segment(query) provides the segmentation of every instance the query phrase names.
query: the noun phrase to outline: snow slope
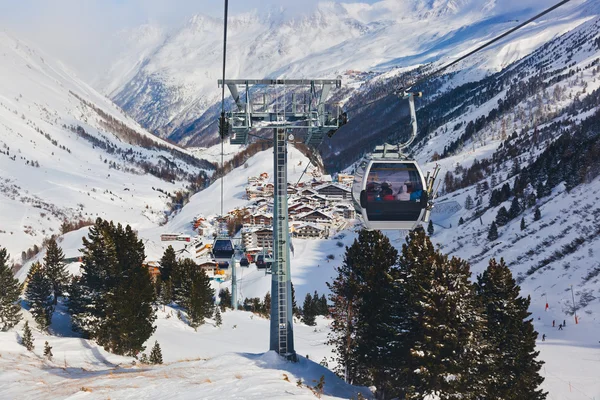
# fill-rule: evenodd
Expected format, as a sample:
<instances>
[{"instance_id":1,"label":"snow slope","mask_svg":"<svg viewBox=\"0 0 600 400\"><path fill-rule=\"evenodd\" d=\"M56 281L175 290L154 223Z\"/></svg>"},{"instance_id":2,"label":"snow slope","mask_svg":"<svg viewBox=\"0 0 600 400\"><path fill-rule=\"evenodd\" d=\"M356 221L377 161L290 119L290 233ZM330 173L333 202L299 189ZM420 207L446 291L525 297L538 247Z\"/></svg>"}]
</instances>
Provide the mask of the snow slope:
<instances>
[{"instance_id":1,"label":"snow slope","mask_svg":"<svg viewBox=\"0 0 600 400\"><path fill-rule=\"evenodd\" d=\"M269 321L245 312L227 312L223 314L223 325L217 328L211 319L196 332L176 317L176 310L167 307L165 311L159 311L156 332L147 342L147 353L157 339L161 346L164 364L158 366L135 364L133 358L117 356L106 352L93 342L76 337L66 328L51 336L33 332L35 348L33 354L17 343L24 322L20 322L18 330L0 334L0 392L3 399L132 399L219 399L239 397L244 399L287 398L314 399L315 395L306 385L313 387L322 375L325 379L323 399L351 398L360 393L368 396L368 390L347 385L330 371L316 363L331 354L325 343L327 329L325 320L319 319L317 328L296 324L296 337L300 360L297 364L285 362L275 352L267 352ZM53 357L51 362L43 357L43 342L47 340L52 347ZM55 315L52 328L56 328L61 323ZM297 383L300 378L304 384L301 388ZM28 312L24 311L26 318L32 319Z\"/></svg>"},{"instance_id":2,"label":"snow slope","mask_svg":"<svg viewBox=\"0 0 600 400\"><path fill-rule=\"evenodd\" d=\"M189 163L193 158L184 151L149 134L110 101L76 78L61 65L4 32L0 32L0 244L8 249L14 260L20 262L20 253L35 244L40 245L43 238L58 233L62 221L103 217L131 223L136 227L153 225L164 219L163 211L168 200L166 195L155 190L159 188L166 193L172 193L187 186L185 175L198 174L203 168L209 168L209 163ZM169 167L180 175L170 183L143 172L142 163L155 168ZM77 125L88 134L87 138L75 132ZM144 147L135 143L146 140L148 144Z\"/></svg>"},{"instance_id":3,"label":"snow slope","mask_svg":"<svg viewBox=\"0 0 600 400\"><path fill-rule=\"evenodd\" d=\"M261 14L257 12L234 16L229 20L227 78L271 77L320 78L344 75L348 81L356 70L385 72L398 67L411 67L434 61L444 64L515 25L515 21L525 19L548 5L538 0L529 9L514 3L466 1L421 1L401 2L385 0L371 4L357 3L320 3L316 10L304 16L289 19L283 11ZM222 20L196 14L186 25L159 40L149 40L151 50L143 50L143 61L135 60L135 75L130 66L112 69L112 82L104 84L103 89L134 118L152 131L166 137L173 133L175 140L187 143L205 127L188 129L191 123L201 117L218 100L220 92L216 84L222 73ZM573 28L597 11L590 1L578 0L494 46L483 63L475 61L475 73L464 74L464 79L476 79L524 56L551 38ZM192 143L208 143L216 137L212 131L203 141L196 138ZM138 46L123 54L139 54Z\"/></svg>"}]
</instances>

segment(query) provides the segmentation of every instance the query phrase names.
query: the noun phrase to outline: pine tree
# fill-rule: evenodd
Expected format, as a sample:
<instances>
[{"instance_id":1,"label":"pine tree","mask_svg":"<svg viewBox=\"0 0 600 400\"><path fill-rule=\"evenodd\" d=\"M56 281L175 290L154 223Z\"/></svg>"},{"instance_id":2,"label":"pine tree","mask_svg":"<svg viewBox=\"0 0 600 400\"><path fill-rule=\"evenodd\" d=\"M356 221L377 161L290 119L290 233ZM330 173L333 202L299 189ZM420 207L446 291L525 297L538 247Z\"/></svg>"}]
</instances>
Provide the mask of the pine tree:
<instances>
[{"instance_id":1,"label":"pine tree","mask_svg":"<svg viewBox=\"0 0 600 400\"><path fill-rule=\"evenodd\" d=\"M320 299L319 300L319 306L320 312L319 310L319 315L327 316L329 313L329 309L326 296L323 294L322 294Z\"/></svg>"},{"instance_id":2,"label":"pine tree","mask_svg":"<svg viewBox=\"0 0 600 400\"><path fill-rule=\"evenodd\" d=\"M509 214L505 207L503 205L499 210L496 217L495 221L498 226L505 226L508 222L510 219Z\"/></svg>"},{"instance_id":3,"label":"pine tree","mask_svg":"<svg viewBox=\"0 0 600 400\"><path fill-rule=\"evenodd\" d=\"M409 357L400 374L406 381L407 399L420 399L432 395L444 399L485 397L485 385L489 377L483 376L486 350L482 340L484 325L479 304L474 295L473 287L469 280L470 274L468 263L458 258L450 259L434 248L429 239L422 233L416 232L411 234L411 240L403 251L400 263L402 270L407 271L405 287L408 293L408 309L412 325L408 331L410 348Z\"/></svg>"},{"instance_id":4,"label":"pine tree","mask_svg":"<svg viewBox=\"0 0 600 400\"><path fill-rule=\"evenodd\" d=\"M463 224L464 224L464 220L461 216L458 223L459 226Z\"/></svg>"},{"instance_id":5,"label":"pine tree","mask_svg":"<svg viewBox=\"0 0 600 400\"><path fill-rule=\"evenodd\" d=\"M143 266L145 255L143 243L129 225L124 228L119 224L115 227L111 222L109 232L114 241L117 261L113 284L111 288L106 295L106 315L102 322L97 342L107 350L117 354L134 355L145 349L143 345L155 330L153 323L156 318L153 304L155 300L155 294L153 284L148 269Z\"/></svg>"},{"instance_id":6,"label":"pine tree","mask_svg":"<svg viewBox=\"0 0 600 400\"><path fill-rule=\"evenodd\" d=\"M194 328L196 328L204 323L205 318L212 318L213 308L213 301L214 291L210 286L210 281L204 270L199 267L192 259L183 259L177 266L172 275L175 301L181 306L187 310L190 324Z\"/></svg>"},{"instance_id":7,"label":"pine tree","mask_svg":"<svg viewBox=\"0 0 600 400\"><path fill-rule=\"evenodd\" d=\"M49 360L51 360L53 356L52 349L52 348L47 341L45 341L44 352L44 356Z\"/></svg>"},{"instance_id":8,"label":"pine tree","mask_svg":"<svg viewBox=\"0 0 600 400\"><path fill-rule=\"evenodd\" d=\"M45 331L50 325L54 308L51 296L52 290L51 284L46 275L45 268L39 262L35 262L31 267L27 277L28 285L25 293L29 304L31 305L30 311L40 330Z\"/></svg>"},{"instance_id":9,"label":"pine tree","mask_svg":"<svg viewBox=\"0 0 600 400\"><path fill-rule=\"evenodd\" d=\"M466 198L465 203L464 205L465 209L470 210L474 207L474 203L473 199L469 194Z\"/></svg>"},{"instance_id":10,"label":"pine tree","mask_svg":"<svg viewBox=\"0 0 600 400\"><path fill-rule=\"evenodd\" d=\"M265 317L269 318L270 317L271 309L271 296L270 291L266 293L263 302L263 312L265 316Z\"/></svg>"},{"instance_id":11,"label":"pine tree","mask_svg":"<svg viewBox=\"0 0 600 400\"><path fill-rule=\"evenodd\" d=\"M488 232L488 239L489 241L493 241L497 240L499 236L496 224L497 223L493 222L492 223Z\"/></svg>"},{"instance_id":12,"label":"pine tree","mask_svg":"<svg viewBox=\"0 0 600 400\"><path fill-rule=\"evenodd\" d=\"M14 277L10 267L8 265L8 261L9 257L5 248L0 248L0 332L6 332L17 324L21 319L20 306L17 302L21 291L21 286L18 281Z\"/></svg>"},{"instance_id":13,"label":"pine tree","mask_svg":"<svg viewBox=\"0 0 600 400\"><path fill-rule=\"evenodd\" d=\"M160 266L159 268L161 276L161 280L164 282L170 280L173 272L177 265L176 255L173 247L170 244L165 251L160 261Z\"/></svg>"},{"instance_id":14,"label":"pine tree","mask_svg":"<svg viewBox=\"0 0 600 400\"><path fill-rule=\"evenodd\" d=\"M393 346L388 345L396 340L399 329L397 324L399 316L405 310L397 310L397 289L395 285L398 251L393 247L388 238L379 231L369 232L363 231L359 236L359 248L360 256L354 258L352 266L358 280L360 300L357 305L356 332L355 346L357 360L366 371L362 374L361 383L376 386L378 394L381 398L395 397L397 389L392 383L391 370L396 365L397 361Z\"/></svg>"},{"instance_id":15,"label":"pine tree","mask_svg":"<svg viewBox=\"0 0 600 400\"><path fill-rule=\"evenodd\" d=\"M544 379L538 374L544 362L536 360L540 352L535 350L535 343L537 336L532 323L531 314L528 310L530 303L530 297L524 298L519 295L520 289L513 278L511 272L502 258L498 264L495 259L491 259L487 269L477 278L476 291L480 302L484 307L484 315L487 322L487 328L484 337L491 347L500 351L499 355L493 358L494 362L490 371L495 379L488 381L488 393L493 393L496 398L508 400L528 399L537 400L546 399L547 394L539 387Z\"/></svg>"},{"instance_id":16,"label":"pine tree","mask_svg":"<svg viewBox=\"0 0 600 400\"><path fill-rule=\"evenodd\" d=\"M511 176L515 176L519 174L521 170L519 159L518 157L515 157L511 171Z\"/></svg>"},{"instance_id":17,"label":"pine tree","mask_svg":"<svg viewBox=\"0 0 600 400\"><path fill-rule=\"evenodd\" d=\"M134 355L144 350L143 344L154 331L153 323L156 317L153 305L155 298L153 283L147 268L143 266L145 256L143 243L129 225L125 227L97 219L95 225L91 227L87 238L83 239L83 253L82 276L73 280L71 297L69 303L74 328L80 330L88 337L94 339L108 351L124 355Z\"/></svg>"},{"instance_id":18,"label":"pine tree","mask_svg":"<svg viewBox=\"0 0 600 400\"><path fill-rule=\"evenodd\" d=\"M109 231L110 227L107 221L98 218L95 223L89 230L88 237L83 239L81 276L73 279L69 292L70 296L68 305L72 318L73 329L84 334L86 338L94 339L98 337L101 323L106 316L106 308L107 294L112 288L115 283L115 273L117 269L117 259L114 241Z\"/></svg>"},{"instance_id":19,"label":"pine tree","mask_svg":"<svg viewBox=\"0 0 600 400\"><path fill-rule=\"evenodd\" d=\"M47 277L51 284L53 305L56 306L59 296L61 296L70 279L64 263L64 255L61 248L57 244L55 239L52 237L48 243L46 254L44 258L44 265Z\"/></svg>"},{"instance_id":20,"label":"pine tree","mask_svg":"<svg viewBox=\"0 0 600 400\"><path fill-rule=\"evenodd\" d=\"M303 311L302 309L303 317L303 321L306 325L311 326L317 325L315 319L316 315L315 304L313 298L310 293L307 293L303 304Z\"/></svg>"},{"instance_id":21,"label":"pine tree","mask_svg":"<svg viewBox=\"0 0 600 400\"><path fill-rule=\"evenodd\" d=\"M534 214L534 221L537 221L541 219L541 212L539 208L540 207L536 207Z\"/></svg>"},{"instance_id":22,"label":"pine tree","mask_svg":"<svg viewBox=\"0 0 600 400\"><path fill-rule=\"evenodd\" d=\"M347 248L342 265L336 268L337 276L332 283L326 282L330 292L330 299L333 305L331 331L328 336L328 344L332 346L337 364L336 373L348 383L352 384L360 382L364 371L357 359L356 348L356 324L360 299L360 287L354 268L354 262L360 255L360 241L366 238L364 230L359 233L359 239L354 241L353 245Z\"/></svg>"},{"instance_id":23,"label":"pine tree","mask_svg":"<svg viewBox=\"0 0 600 400\"><path fill-rule=\"evenodd\" d=\"M160 304L166 305L170 304L173 298L173 295L172 282L170 279L166 281L159 279L156 283L158 286L159 284L161 288L159 294L158 300Z\"/></svg>"},{"instance_id":24,"label":"pine tree","mask_svg":"<svg viewBox=\"0 0 600 400\"><path fill-rule=\"evenodd\" d=\"M493 189L494 189L496 185L497 187L497 179L495 175L492 175L490 184L490 188Z\"/></svg>"},{"instance_id":25,"label":"pine tree","mask_svg":"<svg viewBox=\"0 0 600 400\"><path fill-rule=\"evenodd\" d=\"M291 282L292 301L292 311L293 315L298 316L300 315L300 313L296 302L294 284L293 286L293 282Z\"/></svg>"},{"instance_id":26,"label":"pine tree","mask_svg":"<svg viewBox=\"0 0 600 400\"><path fill-rule=\"evenodd\" d=\"M430 236L432 236L434 233L434 228L432 220L430 218L428 225L427 231Z\"/></svg>"},{"instance_id":27,"label":"pine tree","mask_svg":"<svg viewBox=\"0 0 600 400\"><path fill-rule=\"evenodd\" d=\"M32 351L35 347L33 343L34 341L31 330L29 326L28 321L26 321L24 327L22 338L22 344L28 351Z\"/></svg>"},{"instance_id":28,"label":"pine tree","mask_svg":"<svg viewBox=\"0 0 600 400\"><path fill-rule=\"evenodd\" d=\"M219 291L219 306L221 310L221 312L225 312L226 308L230 308L231 306L232 301L232 297L231 293L228 288L224 288Z\"/></svg>"},{"instance_id":29,"label":"pine tree","mask_svg":"<svg viewBox=\"0 0 600 400\"><path fill-rule=\"evenodd\" d=\"M155 343L151 351L149 358L149 362L152 364L162 364L163 362L161 349L159 344L156 340Z\"/></svg>"},{"instance_id":30,"label":"pine tree","mask_svg":"<svg viewBox=\"0 0 600 400\"><path fill-rule=\"evenodd\" d=\"M397 252L390 243L387 237L380 232L362 230L353 245L347 248L342 266L337 268L338 275L333 283L327 283L330 290L332 328L329 338L329 344L333 345L338 365L336 373L344 377L348 383L377 386L378 392L391 395L393 389L391 384L390 367L395 362L389 344L396 343L393 321L394 293L393 278L390 273L393 265L397 262Z\"/></svg>"},{"instance_id":31,"label":"pine tree","mask_svg":"<svg viewBox=\"0 0 600 400\"><path fill-rule=\"evenodd\" d=\"M219 327L222 325L222 318L221 313L219 307L215 307L214 313L215 323L216 326Z\"/></svg>"},{"instance_id":32,"label":"pine tree","mask_svg":"<svg viewBox=\"0 0 600 400\"><path fill-rule=\"evenodd\" d=\"M521 222L520 227L521 231L524 231L526 228L526 223L524 218L523 216Z\"/></svg>"},{"instance_id":33,"label":"pine tree","mask_svg":"<svg viewBox=\"0 0 600 400\"><path fill-rule=\"evenodd\" d=\"M517 198L518 197L514 197L512 201L511 206L508 213L509 214L509 218L512 219L516 218L521 212L521 206Z\"/></svg>"}]
</instances>

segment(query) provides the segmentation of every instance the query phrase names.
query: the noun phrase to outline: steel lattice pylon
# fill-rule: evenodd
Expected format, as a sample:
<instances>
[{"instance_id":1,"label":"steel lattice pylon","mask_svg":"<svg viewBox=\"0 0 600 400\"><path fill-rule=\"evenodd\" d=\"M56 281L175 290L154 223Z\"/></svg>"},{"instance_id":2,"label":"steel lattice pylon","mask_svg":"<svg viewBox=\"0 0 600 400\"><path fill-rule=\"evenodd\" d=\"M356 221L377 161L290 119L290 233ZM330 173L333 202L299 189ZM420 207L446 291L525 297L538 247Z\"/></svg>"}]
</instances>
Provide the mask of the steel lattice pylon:
<instances>
[{"instance_id":1,"label":"steel lattice pylon","mask_svg":"<svg viewBox=\"0 0 600 400\"><path fill-rule=\"evenodd\" d=\"M274 146L274 207L273 230L273 249L271 297L270 348L289 360L296 361L297 357L294 348L290 257L290 243L287 194L287 129L307 130L306 145L318 146L325 135L330 136L348 120L337 105L333 111L327 109L325 101L332 87L341 88L341 79L309 80L297 80L219 80L219 85L227 85L235 103L236 110L223 115L219 125L222 136L229 135L232 144L244 144L248 142L250 129L272 129ZM286 103L286 93L274 102L269 104L264 95L262 101L253 101L257 93L250 88L257 85L264 86L308 88L309 92L303 104L298 101L298 93L293 91L290 103ZM243 86L245 95L241 97L237 86Z\"/></svg>"}]
</instances>

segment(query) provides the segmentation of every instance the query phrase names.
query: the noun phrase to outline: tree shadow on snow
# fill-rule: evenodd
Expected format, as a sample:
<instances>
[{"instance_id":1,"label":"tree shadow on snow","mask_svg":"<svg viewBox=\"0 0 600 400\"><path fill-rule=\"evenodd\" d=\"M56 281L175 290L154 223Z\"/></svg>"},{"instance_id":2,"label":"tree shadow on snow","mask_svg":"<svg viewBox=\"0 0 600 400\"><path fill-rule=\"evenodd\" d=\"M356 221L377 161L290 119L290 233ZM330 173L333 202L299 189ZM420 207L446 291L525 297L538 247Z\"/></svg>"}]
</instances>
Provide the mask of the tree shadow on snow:
<instances>
[{"instance_id":1,"label":"tree shadow on snow","mask_svg":"<svg viewBox=\"0 0 600 400\"><path fill-rule=\"evenodd\" d=\"M350 385L345 382L336 375L332 371L317 363L299 355L297 363L286 361L274 351L257 354L247 353L239 353L239 355L250 360L257 366L264 369L282 370L290 373L289 379L291 383L296 383L297 379L301 379L303 384L312 387L316 386L322 376L324 377L323 395L348 399L356 399L359 393L367 399L374 397L368 388Z\"/></svg>"}]
</instances>

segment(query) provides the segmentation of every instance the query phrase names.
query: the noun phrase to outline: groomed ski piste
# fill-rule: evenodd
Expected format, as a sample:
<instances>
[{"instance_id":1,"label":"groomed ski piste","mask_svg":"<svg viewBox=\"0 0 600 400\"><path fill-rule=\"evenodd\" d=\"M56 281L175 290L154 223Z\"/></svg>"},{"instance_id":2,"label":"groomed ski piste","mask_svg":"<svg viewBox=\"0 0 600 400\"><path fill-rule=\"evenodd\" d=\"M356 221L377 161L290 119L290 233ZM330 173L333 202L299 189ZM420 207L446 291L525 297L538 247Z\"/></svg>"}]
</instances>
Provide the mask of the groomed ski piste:
<instances>
[{"instance_id":1,"label":"groomed ski piste","mask_svg":"<svg viewBox=\"0 0 600 400\"><path fill-rule=\"evenodd\" d=\"M159 366L133 365L134 358L109 354L92 341L81 339L71 332L69 318L62 307L55 313L49 335L34 331L36 349L31 353L18 343L24 321L11 331L0 334L0 394L6 399L103 399L166 398L178 399L275 398L316 398L311 388L297 385L299 379L312 388L323 374L325 380L324 398L355 398L359 392L369 398L369 389L347 385L330 371L319 364L325 357L330 369L334 368L332 349L326 344L330 321L323 317L318 318L316 327L310 327L297 320L295 326L295 346L300 359L298 364L283 362L274 352L268 352L269 320L242 310L223 313L223 325L217 328L211 319L196 331L177 318L177 309L162 306L157 312L156 331L146 343L148 353L155 340L160 343L165 364ZM597 262L593 257L579 262L567 279L558 268L522 282L522 295L532 295L532 318L539 334L538 349L545 364L541 372L545 379L542 387L549 392L549 399L592 399L600 397L600 383L597 372L600 366L600 322L597 318L600 308L596 300L582 309L578 326L564 311L570 292L565 291L571 282L577 284L587 272L586 265ZM342 262L344 250L336 244L339 240L295 240L291 267L297 302L301 303L306 293L326 293L326 284L335 274L334 267ZM220 181L195 196L167 226L140 231L149 258L159 257L166 244L159 241L160 231L191 232L190 219L200 210L209 215L219 210ZM245 204L242 194L248 177L271 169L272 150L265 150L248 159L248 168L240 167L225 177L225 210ZM240 302L245 297L263 297L270 288L271 277L252 265L248 268L238 268ZM545 220L557 217L566 203L575 195L584 204L594 199L600 187L599 180L584 188L577 188L569 196L557 192L542 208ZM76 251L88 229L84 228L66 235L60 243L67 257ZM457 231L436 226L435 240L451 243ZM54 360L48 361L42 355L45 340L53 347ZM506 255L507 261L528 246L524 239ZM341 241L348 247L357 235L353 230L347 230ZM392 242L399 250L403 242L399 232L388 232ZM308 161L294 148L290 148L290 159ZM552 320L568 322L563 332L552 327ZM467 246L454 254L467 256L477 249ZM473 264L473 274L483 271L486 261ZM513 267L514 276L528 267L524 264ZM289 172L290 181L297 180L302 171ZM24 319L35 325L28 311L23 309ZM462 211L449 218L455 227ZM77 273L78 262L70 265L71 273ZM328 254L336 256L332 262L325 261ZM541 341L541 334L547 334L546 342ZM546 295L550 309L545 310ZM226 287L231 283L226 281L219 286ZM25 268L19 276L23 281ZM540 287L549 288L541 293Z\"/></svg>"}]
</instances>

